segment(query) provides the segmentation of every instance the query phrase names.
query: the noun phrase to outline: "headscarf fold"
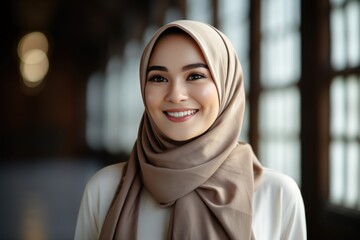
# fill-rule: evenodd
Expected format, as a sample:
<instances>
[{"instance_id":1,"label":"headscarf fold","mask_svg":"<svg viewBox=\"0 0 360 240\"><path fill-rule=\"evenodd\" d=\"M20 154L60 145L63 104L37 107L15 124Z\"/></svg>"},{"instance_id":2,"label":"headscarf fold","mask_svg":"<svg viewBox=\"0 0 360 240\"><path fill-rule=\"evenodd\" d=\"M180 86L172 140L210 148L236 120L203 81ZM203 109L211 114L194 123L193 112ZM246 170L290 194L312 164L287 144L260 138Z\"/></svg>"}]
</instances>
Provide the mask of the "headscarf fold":
<instances>
[{"instance_id":1,"label":"headscarf fold","mask_svg":"<svg viewBox=\"0 0 360 240\"><path fill-rule=\"evenodd\" d=\"M251 148L250 145L238 142L244 114L245 104L245 95L242 69L236 51L226 36L214 27L204 23L188 20L178 20L163 26L154 35L145 48L140 63L140 76L142 97L144 98L148 64L152 51L159 37L170 28L178 28L190 36L199 46L204 56L218 91L220 110L217 118L211 127L203 134L189 141L177 142L162 135L145 109L139 128L138 137L129 159L117 192L109 210L101 231L100 239L136 239L137 226L141 188L146 188L154 199L163 207L170 207L172 211L168 229L168 239L217 239L254 239L252 231L252 204L253 194L260 182L262 168Z\"/></svg>"}]
</instances>

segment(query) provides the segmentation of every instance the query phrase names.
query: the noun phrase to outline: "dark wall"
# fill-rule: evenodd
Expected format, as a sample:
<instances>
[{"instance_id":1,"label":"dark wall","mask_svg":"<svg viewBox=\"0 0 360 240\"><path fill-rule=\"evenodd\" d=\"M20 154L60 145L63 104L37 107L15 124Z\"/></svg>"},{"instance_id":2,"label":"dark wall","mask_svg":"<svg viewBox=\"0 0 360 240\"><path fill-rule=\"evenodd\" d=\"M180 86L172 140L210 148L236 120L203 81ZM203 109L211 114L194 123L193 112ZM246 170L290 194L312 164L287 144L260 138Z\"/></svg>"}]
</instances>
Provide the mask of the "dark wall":
<instances>
[{"instance_id":1,"label":"dark wall","mask_svg":"<svg viewBox=\"0 0 360 240\"><path fill-rule=\"evenodd\" d=\"M0 13L2 34L0 47L1 51L0 70L1 122L0 126L1 142L1 155L4 160L16 158L46 156L79 156L88 151L84 137L85 117L85 92L87 80L92 72L103 70L109 52L121 51L123 43L130 34L131 25L122 20L125 16L121 14L125 1L65 1L55 0L51 1L43 0L7 0L1 2ZM35 88L29 88L24 85L19 70L19 59L17 55L17 45L22 36L33 31L41 31L46 35L49 41L49 71L41 85Z\"/></svg>"}]
</instances>

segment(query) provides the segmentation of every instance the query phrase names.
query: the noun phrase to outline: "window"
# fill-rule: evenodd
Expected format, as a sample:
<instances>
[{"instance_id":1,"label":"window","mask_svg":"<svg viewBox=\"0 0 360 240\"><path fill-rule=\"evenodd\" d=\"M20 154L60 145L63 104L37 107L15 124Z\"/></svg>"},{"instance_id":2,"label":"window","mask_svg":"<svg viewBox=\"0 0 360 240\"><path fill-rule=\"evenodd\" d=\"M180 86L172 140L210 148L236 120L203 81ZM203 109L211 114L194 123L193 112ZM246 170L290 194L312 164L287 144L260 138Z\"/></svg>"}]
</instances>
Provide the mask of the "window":
<instances>
[{"instance_id":1,"label":"window","mask_svg":"<svg viewBox=\"0 0 360 240\"><path fill-rule=\"evenodd\" d=\"M301 61L300 54L300 4L299 0L261 0L261 31L260 78L259 125L259 157L264 165L281 171L292 177L300 185L301 166L300 161L300 96L299 89L297 85L300 78Z\"/></svg>"},{"instance_id":2,"label":"window","mask_svg":"<svg viewBox=\"0 0 360 240\"><path fill-rule=\"evenodd\" d=\"M237 51L243 70L244 82L246 94L249 92L250 82L250 71L249 67L250 59L249 53L250 49L250 36L249 27L250 23L249 16L249 10L250 4L249 0L244 0L240 1L236 0L224 0L218 2L219 29L230 39ZM247 99L245 114L240 139L248 143L249 119L249 105Z\"/></svg>"},{"instance_id":3,"label":"window","mask_svg":"<svg viewBox=\"0 0 360 240\"><path fill-rule=\"evenodd\" d=\"M186 7L187 5L186 12L186 18L191 20L195 20L205 22L211 24L213 24L213 19L214 17L212 13L213 13L212 2L211 0L186 0Z\"/></svg>"},{"instance_id":4,"label":"window","mask_svg":"<svg viewBox=\"0 0 360 240\"><path fill-rule=\"evenodd\" d=\"M331 3L330 24L331 34L331 65L335 74L330 83L330 145L329 149L330 163L329 200L333 204L347 208L360 210L360 104L360 75L359 71L360 61L360 1L332 0Z\"/></svg>"},{"instance_id":5,"label":"window","mask_svg":"<svg viewBox=\"0 0 360 240\"><path fill-rule=\"evenodd\" d=\"M87 115L86 138L87 142L92 149L97 151L104 150L113 154L124 153L129 154L135 142L139 125L143 111L143 107L139 84L138 68L140 53L142 46L137 40L129 40L126 45L124 56L113 55L109 60L104 74L96 73L90 77L87 89Z\"/></svg>"}]
</instances>

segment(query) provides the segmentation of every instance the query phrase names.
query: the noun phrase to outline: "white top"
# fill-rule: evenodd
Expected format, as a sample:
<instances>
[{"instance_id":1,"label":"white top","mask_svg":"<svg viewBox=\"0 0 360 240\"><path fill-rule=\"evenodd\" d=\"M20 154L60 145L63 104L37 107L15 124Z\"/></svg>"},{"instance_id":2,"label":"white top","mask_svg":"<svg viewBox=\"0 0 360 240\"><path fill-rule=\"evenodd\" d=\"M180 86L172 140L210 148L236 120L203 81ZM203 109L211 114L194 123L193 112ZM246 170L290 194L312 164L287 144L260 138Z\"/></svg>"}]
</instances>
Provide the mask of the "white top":
<instances>
[{"instance_id":1,"label":"white top","mask_svg":"<svg viewBox=\"0 0 360 240\"><path fill-rule=\"evenodd\" d=\"M283 174L264 167L263 181L254 195L253 212L253 230L256 240L275 240L279 239L294 240L301 240L306 239L306 229L304 205L301 194L297 185L294 180ZM105 218L119 183L123 167L125 163L118 163L104 168L97 172L88 182L84 192L79 212L78 217L75 235L75 240L87 240L98 239ZM170 212L170 208L161 208L158 204L144 188L140 202L138 229L137 232L138 239L155 240L166 239L166 235Z\"/></svg>"}]
</instances>

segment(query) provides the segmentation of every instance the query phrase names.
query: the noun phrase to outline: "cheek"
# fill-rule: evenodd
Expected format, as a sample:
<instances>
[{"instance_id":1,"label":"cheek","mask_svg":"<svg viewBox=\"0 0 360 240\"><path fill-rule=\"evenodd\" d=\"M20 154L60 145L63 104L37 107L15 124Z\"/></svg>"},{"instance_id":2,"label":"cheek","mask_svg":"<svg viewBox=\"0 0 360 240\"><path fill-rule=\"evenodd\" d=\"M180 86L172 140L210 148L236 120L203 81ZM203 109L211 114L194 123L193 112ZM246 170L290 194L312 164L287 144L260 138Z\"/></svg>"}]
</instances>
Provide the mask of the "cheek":
<instances>
[{"instance_id":1,"label":"cheek","mask_svg":"<svg viewBox=\"0 0 360 240\"><path fill-rule=\"evenodd\" d=\"M215 84L207 84L198 89L196 89L196 94L198 97L199 101L201 101L203 105L216 105L217 107L219 106L218 95L218 93Z\"/></svg>"},{"instance_id":2,"label":"cheek","mask_svg":"<svg viewBox=\"0 0 360 240\"><path fill-rule=\"evenodd\" d=\"M146 87L145 90L145 107L149 109L150 110L158 105L161 100L160 99L161 96L160 95L155 89L150 87Z\"/></svg>"}]
</instances>

